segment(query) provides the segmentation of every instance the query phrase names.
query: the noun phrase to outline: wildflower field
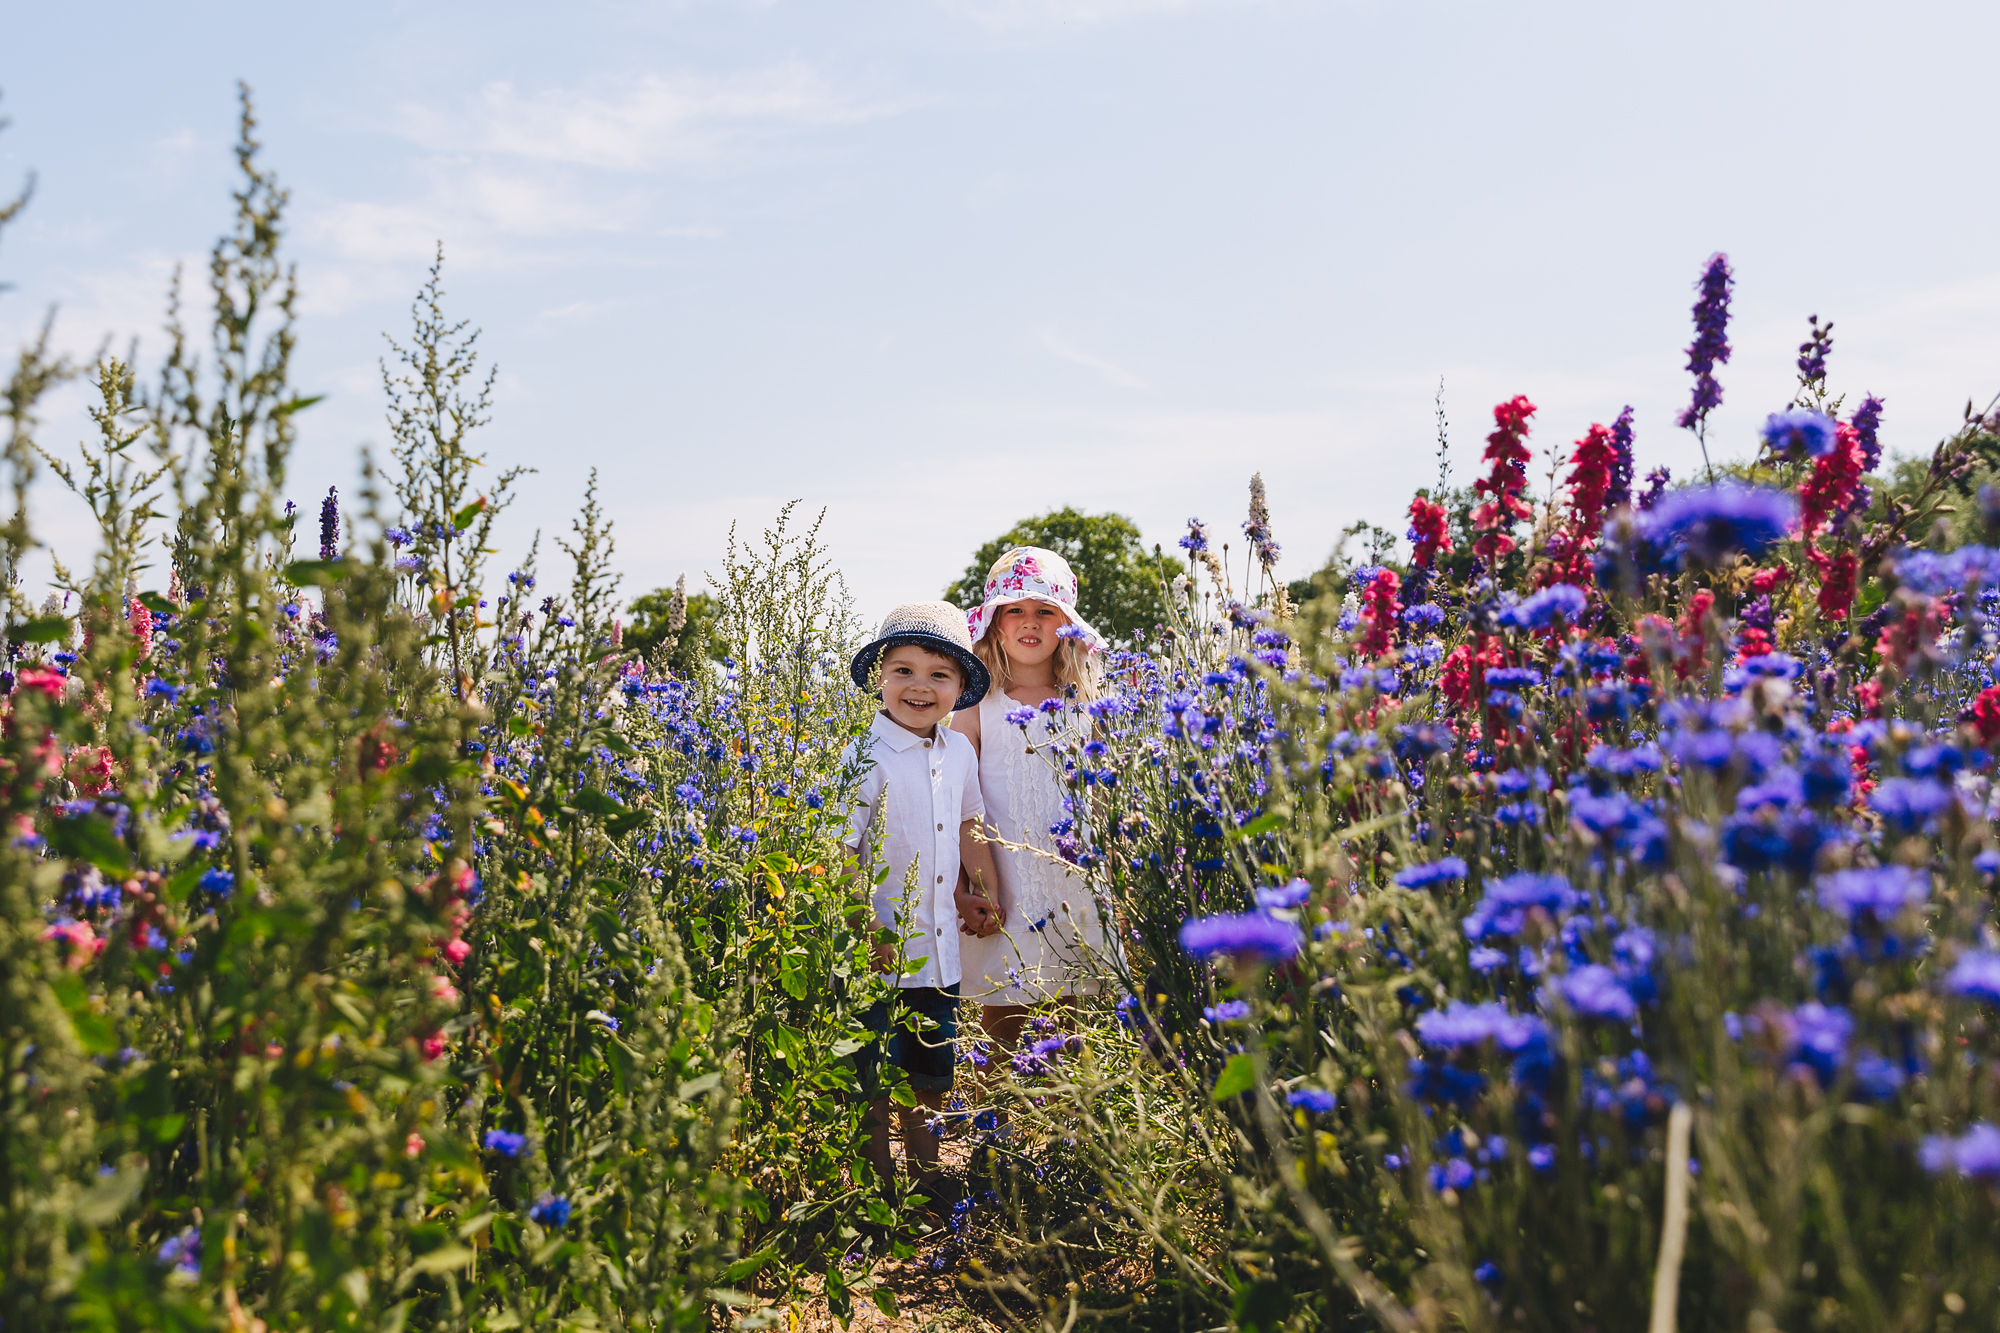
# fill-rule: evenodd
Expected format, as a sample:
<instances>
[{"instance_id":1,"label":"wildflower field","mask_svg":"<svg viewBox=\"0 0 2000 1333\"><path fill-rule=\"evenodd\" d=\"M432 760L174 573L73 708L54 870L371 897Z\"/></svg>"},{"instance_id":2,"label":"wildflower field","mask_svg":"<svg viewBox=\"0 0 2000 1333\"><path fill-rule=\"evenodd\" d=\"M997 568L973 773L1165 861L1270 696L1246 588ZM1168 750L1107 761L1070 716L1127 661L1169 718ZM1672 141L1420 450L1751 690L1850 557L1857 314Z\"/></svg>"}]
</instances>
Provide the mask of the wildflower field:
<instances>
[{"instance_id":1,"label":"wildflower field","mask_svg":"<svg viewBox=\"0 0 2000 1333\"><path fill-rule=\"evenodd\" d=\"M1087 718L1048 754L1069 796L1055 836L1117 944L1092 962L1098 993L1037 1015L1016 1051L962 1037L959 1094L936 1126L967 1197L949 1210L884 1199L866 1163L854 1059L881 994L840 841L872 699L847 678L859 626L814 529L789 510L727 552L708 622L671 600L663 639L628 647L610 535L592 498L548 552L490 549L515 477L479 469L487 380L433 273L384 372L395 448L355 495L287 502L287 459L307 397L292 382L294 276L282 257L285 195L257 157L246 103L237 214L199 296L182 292L158 375L23 348L6 380L6 656L0 712L0 1329L751 1329L898 1317L899 1273L952 1283L960 1326L1139 1329L1934 1330L2000 1325L2000 936L1995 930L2000 550L2000 420L1977 410L1926 459L1881 457L1882 401L1839 388L1829 325L1810 324L1793 401L1775 404L1756 451L1691 477L1637 476L1631 409L1568 445L1537 444L1528 397L1499 403L1472 487L1419 492L1395 541L1286 584L1259 481L1240 545L1191 520L1145 625L1107 654ZM1685 427L1702 436L1724 389L1732 274L1720 254L1700 272ZM57 551L55 594L27 590L36 484L69 486L99 520L93 552ZM98 436L77 456L39 437L38 403L73 376L89 381ZM1553 484L1529 493L1538 449Z\"/></svg>"}]
</instances>

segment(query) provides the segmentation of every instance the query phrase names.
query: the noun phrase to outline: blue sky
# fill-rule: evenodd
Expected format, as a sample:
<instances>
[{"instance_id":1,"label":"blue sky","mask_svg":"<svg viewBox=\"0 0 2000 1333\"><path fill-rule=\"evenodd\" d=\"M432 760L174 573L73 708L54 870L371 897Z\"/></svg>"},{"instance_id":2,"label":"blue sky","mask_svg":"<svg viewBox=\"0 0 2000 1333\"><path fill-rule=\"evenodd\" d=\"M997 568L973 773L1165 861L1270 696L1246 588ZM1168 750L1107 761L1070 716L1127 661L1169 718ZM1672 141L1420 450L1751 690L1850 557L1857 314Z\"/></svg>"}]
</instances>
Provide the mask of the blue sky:
<instances>
[{"instance_id":1,"label":"blue sky","mask_svg":"<svg viewBox=\"0 0 2000 1333\"><path fill-rule=\"evenodd\" d=\"M269 161L294 191L292 246L306 294L298 380L330 399L305 417L294 488L302 507L353 478L361 445L386 446L376 362L442 238L451 310L479 325L500 375L490 457L537 468L504 537L565 530L591 466L599 470L630 593L717 567L730 520L755 530L788 498L818 510L864 615L943 588L977 545L1020 517L1062 503L1124 512L1169 545L1190 513L1234 531L1253 469L1266 475L1288 574L1309 573L1356 517L1399 528L1410 490L1434 478L1432 397L1443 376L1460 480L1471 474L1493 402L1523 392L1538 404L1537 445L1567 442L1633 403L1641 469L1697 457L1670 419L1683 401L1692 283L1709 252L1729 252L1740 281L1717 451L1744 452L1762 415L1786 403L1807 314L1835 318L1834 387L1885 395L1890 449L1923 449L2000 387L2000 183L1991 169L2000 109L1962 53L1995 49L1995 5L1299 3L1286 0L817 0L428 4L23 6L0 53L0 185L37 170L38 198L0 241L0 340L18 343L53 303L62 342L86 353L108 335L155 349L167 277L228 223L235 79L256 89ZM42 530L78 556L87 532L50 491ZM50 425L55 447L81 433L72 392Z\"/></svg>"}]
</instances>

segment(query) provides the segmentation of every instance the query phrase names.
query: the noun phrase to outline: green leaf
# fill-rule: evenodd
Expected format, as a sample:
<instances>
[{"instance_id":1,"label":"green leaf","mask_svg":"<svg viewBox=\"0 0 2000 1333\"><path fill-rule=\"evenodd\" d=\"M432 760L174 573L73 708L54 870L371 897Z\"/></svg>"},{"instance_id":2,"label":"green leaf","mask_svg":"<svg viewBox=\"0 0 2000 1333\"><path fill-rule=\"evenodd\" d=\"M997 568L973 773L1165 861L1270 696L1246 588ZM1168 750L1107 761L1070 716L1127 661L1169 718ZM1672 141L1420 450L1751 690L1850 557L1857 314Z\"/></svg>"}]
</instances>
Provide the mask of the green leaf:
<instances>
[{"instance_id":1,"label":"green leaf","mask_svg":"<svg viewBox=\"0 0 2000 1333\"><path fill-rule=\"evenodd\" d=\"M459 511L452 517L455 530L463 531L470 526L474 519L485 509L487 504L486 497L482 496Z\"/></svg>"},{"instance_id":2,"label":"green leaf","mask_svg":"<svg viewBox=\"0 0 2000 1333\"><path fill-rule=\"evenodd\" d=\"M170 1143L178 1137L187 1123L188 1117L182 1113L171 1113L151 1118L147 1123L147 1129L156 1143L163 1145Z\"/></svg>"},{"instance_id":3,"label":"green leaf","mask_svg":"<svg viewBox=\"0 0 2000 1333\"><path fill-rule=\"evenodd\" d=\"M1259 836L1279 827L1289 816L1289 811L1281 810L1269 811L1229 834L1231 840L1243 840Z\"/></svg>"},{"instance_id":4,"label":"green leaf","mask_svg":"<svg viewBox=\"0 0 2000 1333\"><path fill-rule=\"evenodd\" d=\"M177 606L158 593L149 590L138 593L138 599L146 609L157 614L175 616L181 614L181 608Z\"/></svg>"},{"instance_id":5,"label":"green leaf","mask_svg":"<svg viewBox=\"0 0 2000 1333\"><path fill-rule=\"evenodd\" d=\"M489 1211L472 1218L460 1225L455 1232L460 1239L468 1239L489 1228L497 1218L497 1214Z\"/></svg>"},{"instance_id":6,"label":"green leaf","mask_svg":"<svg viewBox=\"0 0 2000 1333\"><path fill-rule=\"evenodd\" d=\"M532 724L522 717L516 716L508 718L507 729L510 735L517 737L524 737L530 735L533 729Z\"/></svg>"},{"instance_id":7,"label":"green leaf","mask_svg":"<svg viewBox=\"0 0 2000 1333\"><path fill-rule=\"evenodd\" d=\"M1291 1301L1284 1286L1271 1278L1260 1278L1241 1287L1235 1293L1236 1325L1246 1333L1274 1333L1285 1326L1290 1310Z\"/></svg>"},{"instance_id":8,"label":"green leaf","mask_svg":"<svg viewBox=\"0 0 2000 1333\"><path fill-rule=\"evenodd\" d=\"M1238 1054L1231 1057L1224 1067L1211 1092L1211 1099L1219 1103L1249 1091L1255 1086L1256 1080L1255 1066L1248 1054Z\"/></svg>"},{"instance_id":9,"label":"green leaf","mask_svg":"<svg viewBox=\"0 0 2000 1333\"><path fill-rule=\"evenodd\" d=\"M721 1082L721 1074L717 1070L694 1078L681 1085L677 1094L684 1100L703 1095L718 1088Z\"/></svg>"},{"instance_id":10,"label":"green leaf","mask_svg":"<svg viewBox=\"0 0 2000 1333\"><path fill-rule=\"evenodd\" d=\"M274 411L274 415L283 416L306 410L324 400L325 395L310 395L308 396L297 396L278 406Z\"/></svg>"},{"instance_id":11,"label":"green leaf","mask_svg":"<svg viewBox=\"0 0 2000 1333\"><path fill-rule=\"evenodd\" d=\"M17 623L8 628L6 636L10 641L32 644L63 642L70 637L71 622L68 618L60 616L48 616Z\"/></svg>"},{"instance_id":12,"label":"green leaf","mask_svg":"<svg viewBox=\"0 0 2000 1333\"><path fill-rule=\"evenodd\" d=\"M344 561L301 560L292 562L285 567L284 578L295 586L328 586L339 582L350 568Z\"/></svg>"},{"instance_id":13,"label":"green leaf","mask_svg":"<svg viewBox=\"0 0 2000 1333\"><path fill-rule=\"evenodd\" d=\"M462 1267L471 1262L474 1257L474 1251L467 1247L456 1245L447 1245L418 1257L406 1271L405 1277L417 1273L439 1273Z\"/></svg>"},{"instance_id":14,"label":"green leaf","mask_svg":"<svg viewBox=\"0 0 2000 1333\"><path fill-rule=\"evenodd\" d=\"M48 846L60 856L90 862L106 874L121 879L131 870L130 854L109 820L101 816L89 813L75 816L59 816L50 823Z\"/></svg>"},{"instance_id":15,"label":"green leaf","mask_svg":"<svg viewBox=\"0 0 2000 1333\"><path fill-rule=\"evenodd\" d=\"M616 816L627 812L628 808L596 788L586 787L578 791L571 803L576 809L586 813L602 816Z\"/></svg>"},{"instance_id":16,"label":"green leaf","mask_svg":"<svg viewBox=\"0 0 2000 1333\"><path fill-rule=\"evenodd\" d=\"M734 1284L756 1274L775 1257L775 1250L766 1248L735 1262L726 1269L722 1279L726 1283Z\"/></svg>"},{"instance_id":17,"label":"green leaf","mask_svg":"<svg viewBox=\"0 0 2000 1333\"><path fill-rule=\"evenodd\" d=\"M888 1318L895 1319L900 1317L895 1295L887 1286L877 1286L870 1293L871 1298L878 1309Z\"/></svg>"},{"instance_id":18,"label":"green leaf","mask_svg":"<svg viewBox=\"0 0 2000 1333\"><path fill-rule=\"evenodd\" d=\"M139 1195L147 1178L145 1170L127 1168L99 1177L76 1202L74 1211L77 1219L86 1225L101 1228L111 1225Z\"/></svg>"}]
</instances>

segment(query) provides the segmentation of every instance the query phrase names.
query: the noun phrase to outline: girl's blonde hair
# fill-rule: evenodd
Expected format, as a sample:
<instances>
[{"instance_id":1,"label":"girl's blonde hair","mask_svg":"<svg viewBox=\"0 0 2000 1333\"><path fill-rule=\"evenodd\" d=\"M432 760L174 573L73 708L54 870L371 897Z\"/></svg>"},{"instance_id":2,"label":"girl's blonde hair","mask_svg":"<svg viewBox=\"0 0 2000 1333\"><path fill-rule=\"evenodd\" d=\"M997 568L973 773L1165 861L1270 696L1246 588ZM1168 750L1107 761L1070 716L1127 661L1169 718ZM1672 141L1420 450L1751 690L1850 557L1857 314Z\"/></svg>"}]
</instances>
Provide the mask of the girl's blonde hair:
<instances>
[{"instance_id":1,"label":"girl's blonde hair","mask_svg":"<svg viewBox=\"0 0 2000 1333\"><path fill-rule=\"evenodd\" d=\"M1078 639L1060 638L1052 660L1056 688L1061 696L1087 703L1097 696L1097 667L1087 647ZM994 691L1006 694L1012 682L1011 664L995 631L999 616L997 608L984 627L973 649L989 669ZM1030 548L1015 548L1002 554L989 570L988 581L1010 572L1016 559ZM1055 605L1068 616L1068 610L1052 602L1046 604Z\"/></svg>"}]
</instances>

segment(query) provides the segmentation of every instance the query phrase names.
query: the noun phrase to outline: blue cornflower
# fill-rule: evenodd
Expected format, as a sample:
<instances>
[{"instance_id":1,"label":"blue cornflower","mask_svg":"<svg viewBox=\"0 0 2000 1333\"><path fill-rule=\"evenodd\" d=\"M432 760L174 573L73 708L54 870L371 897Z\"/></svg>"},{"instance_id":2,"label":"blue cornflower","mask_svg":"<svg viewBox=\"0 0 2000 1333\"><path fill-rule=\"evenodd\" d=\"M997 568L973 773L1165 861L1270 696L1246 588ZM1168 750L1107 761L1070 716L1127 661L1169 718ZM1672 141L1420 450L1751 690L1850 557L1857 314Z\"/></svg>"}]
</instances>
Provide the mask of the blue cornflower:
<instances>
[{"instance_id":1,"label":"blue cornflower","mask_svg":"<svg viewBox=\"0 0 2000 1333\"><path fill-rule=\"evenodd\" d=\"M1988 1122L1978 1122L1969 1127L1963 1136L1955 1139L1941 1136L1926 1137L1920 1148L1919 1159L1925 1170L1934 1175L1953 1171L1964 1178L2000 1179L2000 1127Z\"/></svg>"},{"instance_id":2,"label":"blue cornflower","mask_svg":"<svg viewBox=\"0 0 2000 1333\"><path fill-rule=\"evenodd\" d=\"M2000 952L1985 950L1974 950L1962 955L1942 983L1947 993L1963 997L1977 999L1989 1004L2000 1006Z\"/></svg>"},{"instance_id":3,"label":"blue cornflower","mask_svg":"<svg viewBox=\"0 0 2000 1333\"><path fill-rule=\"evenodd\" d=\"M1556 979L1554 988L1571 1009L1582 1016L1628 1021L1635 1016L1637 1007L1634 998L1611 968L1598 964L1587 964L1576 968Z\"/></svg>"},{"instance_id":4,"label":"blue cornflower","mask_svg":"<svg viewBox=\"0 0 2000 1333\"><path fill-rule=\"evenodd\" d=\"M1803 1065L1814 1071L1823 1087L1830 1083L1845 1060L1847 1045L1853 1034L1854 1020L1846 1010L1811 1002L1799 1007L1792 1013L1792 1043L1789 1058L1791 1063Z\"/></svg>"},{"instance_id":5,"label":"blue cornflower","mask_svg":"<svg viewBox=\"0 0 2000 1333\"><path fill-rule=\"evenodd\" d=\"M1420 1016L1415 1025L1419 1038L1429 1045L1447 1049L1480 1044L1491 1039L1503 1050L1518 1052L1547 1037L1547 1030L1541 1020L1531 1015L1514 1015L1499 1001L1474 1005L1454 999L1443 1010L1433 1010Z\"/></svg>"},{"instance_id":6,"label":"blue cornflower","mask_svg":"<svg viewBox=\"0 0 2000 1333\"><path fill-rule=\"evenodd\" d=\"M1229 1000L1210 1007L1204 1007L1203 1017L1212 1024L1220 1026L1247 1020L1251 1011L1249 1003L1242 1000Z\"/></svg>"},{"instance_id":7,"label":"blue cornflower","mask_svg":"<svg viewBox=\"0 0 2000 1333\"><path fill-rule=\"evenodd\" d=\"M1891 826L1904 833L1914 833L1929 825L1951 805L1951 791L1937 782L1922 779L1890 778L1880 783L1869 795L1869 804Z\"/></svg>"},{"instance_id":8,"label":"blue cornflower","mask_svg":"<svg viewBox=\"0 0 2000 1333\"><path fill-rule=\"evenodd\" d=\"M1178 545L1193 555L1208 549L1209 543L1204 523L1199 518L1189 518L1188 523L1188 532L1178 540Z\"/></svg>"},{"instance_id":9,"label":"blue cornflower","mask_svg":"<svg viewBox=\"0 0 2000 1333\"><path fill-rule=\"evenodd\" d=\"M1434 629L1442 625L1446 617L1443 609L1434 603L1424 602L1406 607L1400 615L1404 624L1416 630Z\"/></svg>"},{"instance_id":10,"label":"blue cornflower","mask_svg":"<svg viewBox=\"0 0 2000 1333\"><path fill-rule=\"evenodd\" d=\"M1283 885L1269 888L1258 888L1255 892L1256 906L1265 910L1296 908L1304 904L1310 896L1311 885L1303 878L1295 878Z\"/></svg>"},{"instance_id":11,"label":"blue cornflower","mask_svg":"<svg viewBox=\"0 0 2000 1333\"><path fill-rule=\"evenodd\" d=\"M1287 961L1296 956L1303 944L1303 932L1296 922L1259 913L1228 914L1188 919L1178 934L1183 947L1193 956L1204 959L1227 955L1237 959L1271 963Z\"/></svg>"},{"instance_id":12,"label":"blue cornflower","mask_svg":"<svg viewBox=\"0 0 2000 1333\"><path fill-rule=\"evenodd\" d=\"M166 1240L156 1250L155 1259L160 1265L173 1268L186 1277L198 1277L200 1272L201 1240L199 1231L190 1225Z\"/></svg>"},{"instance_id":13,"label":"blue cornflower","mask_svg":"<svg viewBox=\"0 0 2000 1333\"><path fill-rule=\"evenodd\" d=\"M1682 490L1663 497L1646 515L1644 532L1661 550L1671 552L1680 564L1692 562L1713 568L1738 551L1755 558L1782 539L1797 519L1797 504L1788 493L1761 487L1726 484Z\"/></svg>"},{"instance_id":14,"label":"blue cornflower","mask_svg":"<svg viewBox=\"0 0 2000 1333\"><path fill-rule=\"evenodd\" d=\"M152 677L146 685L146 695L151 698L163 698L171 702L177 700L181 692L180 688L158 677Z\"/></svg>"},{"instance_id":15,"label":"blue cornflower","mask_svg":"<svg viewBox=\"0 0 2000 1333\"><path fill-rule=\"evenodd\" d=\"M1414 890L1431 888L1438 885L1462 880L1466 877L1468 869L1465 861L1458 857L1445 857L1433 862L1408 867L1394 876L1393 882L1402 887Z\"/></svg>"},{"instance_id":16,"label":"blue cornflower","mask_svg":"<svg viewBox=\"0 0 2000 1333\"><path fill-rule=\"evenodd\" d=\"M572 1214L572 1203L564 1197L544 1193L529 1210L530 1219L545 1226L559 1229L567 1226Z\"/></svg>"},{"instance_id":17,"label":"blue cornflower","mask_svg":"<svg viewBox=\"0 0 2000 1333\"><path fill-rule=\"evenodd\" d=\"M1336 1109L1337 1101L1333 1093L1320 1088L1303 1087L1292 1090L1288 1096L1288 1104L1293 1108L1316 1114L1329 1113Z\"/></svg>"},{"instance_id":18,"label":"blue cornflower","mask_svg":"<svg viewBox=\"0 0 2000 1333\"><path fill-rule=\"evenodd\" d=\"M1005 721L1024 729L1035 719L1036 711L1033 707L1022 706L1008 710L1004 715Z\"/></svg>"},{"instance_id":19,"label":"blue cornflower","mask_svg":"<svg viewBox=\"0 0 2000 1333\"><path fill-rule=\"evenodd\" d=\"M482 1142L485 1148L508 1158L518 1158L527 1142L526 1138L523 1134L497 1129L487 1131Z\"/></svg>"},{"instance_id":20,"label":"blue cornflower","mask_svg":"<svg viewBox=\"0 0 2000 1333\"><path fill-rule=\"evenodd\" d=\"M1810 457L1819 458L1831 452L1837 441L1837 423L1824 413L1808 408L1798 407L1769 415L1760 433L1767 447L1778 453L1801 450Z\"/></svg>"},{"instance_id":21,"label":"blue cornflower","mask_svg":"<svg viewBox=\"0 0 2000 1333\"><path fill-rule=\"evenodd\" d=\"M1491 1261L1485 1261L1478 1265L1473 1272L1475 1281L1491 1290L1496 1290L1503 1285L1505 1280L1501 1269Z\"/></svg>"},{"instance_id":22,"label":"blue cornflower","mask_svg":"<svg viewBox=\"0 0 2000 1333\"><path fill-rule=\"evenodd\" d=\"M1582 589L1570 584L1555 584L1531 595L1517 604L1502 609L1496 618L1504 625L1519 628L1543 628L1559 620L1574 622L1587 607L1587 597ZM1488 671L1487 678L1491 682L1493 673Z\"/></svg>"},{"instance_id":23,"label":"blue cornflower","mask_svg":"<svg viewBox=\"0 0 2000 1333\"><path fill-rule=\"evenodd\" d=\"M1828 910L1840 912L1851 921L1870 912L1878 919L1888 919L1907 907L1916 907L1928 899L1931 879L1927 871L1898 865L1880 867L1838 871L1825 876L1819 883L1819 900Z\"/></svg>"},{"instance_id":24,"label":"blue cornflower","mask_svg":"<svg viewBox=\"0 0 2000 1333\"><path fill-rule=\"evenodd\" d=\"M1481 900L1463 921L1462 928L1469 941L1479 942L1493 936L1511 936L1519 933L1530 911L1540 909L1553 915L1575 906L1583 899L1562 875L1523 871L1489 883Z\"/></svg>"},{"instance_id":25,"label":"blue cornflower","mask_svg":"<svg viewBox=\"0 0 2000 1333\"><path fill-rule=\"evenodd\" d=\"M199 890L218 896L227 896L232 892L235 884L235 877L232 872L218 868L209 868L202 876L198 883Z\"/></svg>"}]
</instances>

